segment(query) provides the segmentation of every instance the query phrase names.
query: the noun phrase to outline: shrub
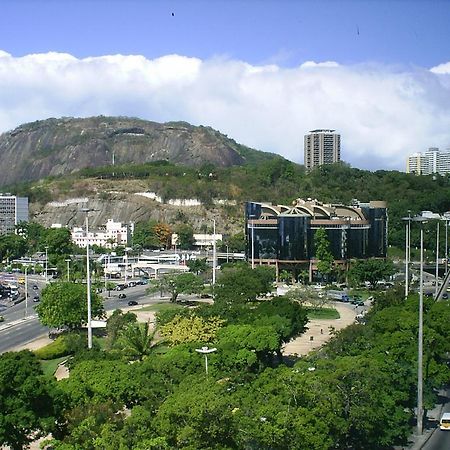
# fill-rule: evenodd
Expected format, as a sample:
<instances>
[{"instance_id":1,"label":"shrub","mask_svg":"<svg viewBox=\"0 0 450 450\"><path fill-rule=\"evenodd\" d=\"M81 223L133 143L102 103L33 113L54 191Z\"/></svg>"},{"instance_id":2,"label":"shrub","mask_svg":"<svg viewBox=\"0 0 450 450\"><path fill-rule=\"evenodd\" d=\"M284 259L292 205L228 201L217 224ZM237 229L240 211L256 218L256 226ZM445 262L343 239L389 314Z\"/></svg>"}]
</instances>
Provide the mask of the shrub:
<instances>
[{"instance_id":1,"label":"shrub","mask_svg":"<svg viewBox=\"0 0 450 450\"><path fill-rule=\"evenodd\" d=\"M39 349L34 352L36 356L40 359L45 360L49 360L57 358L71 354L67 341L66 336L60 336L51 343Z\"/></svg>"}]
</instances>

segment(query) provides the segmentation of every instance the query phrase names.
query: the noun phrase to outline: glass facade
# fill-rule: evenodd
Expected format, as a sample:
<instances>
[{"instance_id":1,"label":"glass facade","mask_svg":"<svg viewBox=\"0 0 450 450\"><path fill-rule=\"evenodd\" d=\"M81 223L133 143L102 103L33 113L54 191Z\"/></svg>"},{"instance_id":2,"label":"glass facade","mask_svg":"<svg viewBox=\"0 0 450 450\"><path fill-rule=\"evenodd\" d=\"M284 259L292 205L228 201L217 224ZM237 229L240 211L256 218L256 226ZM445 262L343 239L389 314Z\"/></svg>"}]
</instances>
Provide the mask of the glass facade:
<instances>
[{"instance_id":1,"label":"glass facade","mask_svg":"<svg viewBox=\"0 0 450 450\"><path fill-rule=\"evenodd\" d=\"M254 255L255 259L278 261L304 262L315 258L314 236L317 229L325 228L330 244L330 250L336 260L361 259L371 257L386 257L387 245L387 209L384 202L365 203L354 207L348 207L342 208L342 205L319 205L322 216L318 218L313 216L317 210L308 203L302 201L299 207L275 206L261 203L251 202L246 203L247 254L251 259L252 251L252 241L254 245ZM340 212L341 216L337 216L336 211Z\"/></svg>"},{"instance_id":2,"label":"glass facade","mask_svg":"<svg viewBox=\"0 0 450 450\"><path fill-rule=\"evenodd\" d=\"M310 218L306 216L284 216L282 215L278 217L278 231L277 235L278 239L278 259L283 260L305 260L309 259L310 251L310 238L308 235L308 229L310 225Z\"/></svg>"}]
</instances>

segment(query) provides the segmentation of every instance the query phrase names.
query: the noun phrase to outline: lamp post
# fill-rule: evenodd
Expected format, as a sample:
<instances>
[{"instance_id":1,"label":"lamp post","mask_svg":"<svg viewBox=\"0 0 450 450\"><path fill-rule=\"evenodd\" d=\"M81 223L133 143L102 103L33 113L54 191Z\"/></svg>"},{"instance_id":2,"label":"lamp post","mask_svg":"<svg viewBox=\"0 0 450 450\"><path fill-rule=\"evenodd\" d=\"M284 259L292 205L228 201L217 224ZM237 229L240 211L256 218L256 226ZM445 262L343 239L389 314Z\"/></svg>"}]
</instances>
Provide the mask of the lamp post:
<instances>
[{"instance_id":1,"label":"lamp post","mask_svg":"<svg viewBox=\"0 0 450 450\"><path fill-rule=\"evenodd\" d=\"M67 282L70 282L70 263L71 259L67 258L69 259L65 259L65 261L67 264Z\"/></svg>"},{"instance_id":2,"label":"lamp post","mask_svg":"<svg viewBox=\"0 0 450 450\"><path fill-rule=\"evenodd\" d=\"M216 222L214 218L213 220L213 261L212 280L212 285L214 286L216 282Z\"/></svg>"},{"instance_id":3,"label":"lamp post","mask_svg":"<svg viewBox=\"0 0 450 450\"><path fill-rule=\"evenodd\" d=\"M128 252L129 248L125 248L124 253L125 251L125 256L124 260L125 264L124 281L125 284L127 284L127 277L128 259Z\"/></svg>"},{"instance_id":4,"label":"lamp post","mask_svg":"<svg viewBox=\"0 0 450 450\"><path fill-rule=\"evenodd\" d=\"M448 222L450 219L450 212L446 211L443 216L443 220L445 220L445 274L447 274L448 270Z\"/></svg>"},{"instance_id":5,"label":"lamp post","mask_svg":"<svg viewBox=\"0 0 450 450\"><path fill-rule=\"evenodd\" d=\"M25 281L25 319L28 315L28 283L27 274L28 266L26 266L24 267Z\"/></svg>"},{"instance_id":6,"label":"lamp post","mask_svg":"<svg viewBox=\"0 0 450 450\"><path fill-rule=\"evenodd\" d=\"M437 298L438 292L438 279L439 271L438 273L439 263L439 237L440 225L439 220L441 219L438 219L437 224L436 244L436 261L435 280L435 298Z\"/></svg>"},{"instance_id":7,"label":"lamp post","mask_svg":"<svg viewBox=\"0 0 450 450\"><path fill-rule=\"evenodd\" d=\"M45 247L45 275L46 283L48 283L48 248L50 247L46 246Z\"/></svg>"},{"instance_id":8,"label":"lamp post","mask_svg":"<svg viewBox=\"0 0 450 450\"><path fill-rule=\"evenodd\" d=\"M418 359L417 382L417 432L420 436L423 431L423 266L424 262L423 235L423 226L427 221L427 219L421 216L417 216L411 219L420 224L420 277L419 300L419 313L418 336Z\"/></svg>"},{"instance_id":9,"label":"lamp post","mask_svg":"<svg viewBox=\"0 0 450 450\"><path fill-rule=\"evenodd\" d=\"M252 219L251 228L251 266L253 270L255 266L255 261L254 242L254 224L253 220L257 217L254 215L248 215L249 219Z\"/></svg>"},{"instance_id":10,"label":"lamp post","mask_svg":"<svg viewBox=\"0 0 450 450\"><path fill-rule=\"evenodd\" d=\"M405 299L409 294L409 272L410 250L410 243L411 227L410 229L411 219L410 210L408 210L408 216L401 219L406 222L405 230L406 234L405 247Z\"/></svg>"},{"instance_id":11,"label":"lamp post","mask_svg":"<svg viewBox=\"0 0 450 450\"><path fill-rule=\"evenodd\" d=\"M88 237L89 229L88 214L91 210L87 208L83 208L82 211L86 213L85 223L86 231L86 255L87 287L87 318L88 340L88 349L92 349L92 331L91 310L91 291L90 268L90 263L89 258L90 254L89 247L89 235Z\"/></svg>"},{"instance_id":12,"label":"lamp post","mask_svg":"<svg viewBox=\"0 0 450 450\"><path fill-rule=\"evenodd\" d=\"M209 348L206 346L205 346L200 349L196 349L197 352L205 355L205 370L207 377L208 375L208 363L207 356L208 354L216 351L218 349L214 348Z\"/></svg>"}]
</instances>

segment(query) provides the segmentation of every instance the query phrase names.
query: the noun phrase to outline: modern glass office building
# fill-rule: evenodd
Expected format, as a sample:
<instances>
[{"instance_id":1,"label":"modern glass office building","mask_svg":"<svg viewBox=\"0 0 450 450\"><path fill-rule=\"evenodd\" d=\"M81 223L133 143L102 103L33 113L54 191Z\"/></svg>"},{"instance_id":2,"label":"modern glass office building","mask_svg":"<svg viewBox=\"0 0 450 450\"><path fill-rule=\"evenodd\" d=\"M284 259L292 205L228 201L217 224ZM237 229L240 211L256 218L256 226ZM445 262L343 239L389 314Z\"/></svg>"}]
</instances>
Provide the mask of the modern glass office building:
<instances>
[{"instance_id":1,"label":"modern glass office building","mask_svg":"<svg viewBox=\"0 0 450 450\"><path fill-rule=\"evenodd\" d=\"M255 202L247 202L245 207L247 248L247 258L257 264L274 264L278 269L294 267L299 270L309 270L311 274L315 269L315 257L314 234L320 228L325 229L330 243L330 250L334 257L336 264L346 265L350 259L362 259L372 257L385 258L387 249L387 208L385 202L377 201L366 203L354 202L351 206L336 204L323 204L315 200L296 199L291 206L277 205Z\"/></svg>"}]
</instances>

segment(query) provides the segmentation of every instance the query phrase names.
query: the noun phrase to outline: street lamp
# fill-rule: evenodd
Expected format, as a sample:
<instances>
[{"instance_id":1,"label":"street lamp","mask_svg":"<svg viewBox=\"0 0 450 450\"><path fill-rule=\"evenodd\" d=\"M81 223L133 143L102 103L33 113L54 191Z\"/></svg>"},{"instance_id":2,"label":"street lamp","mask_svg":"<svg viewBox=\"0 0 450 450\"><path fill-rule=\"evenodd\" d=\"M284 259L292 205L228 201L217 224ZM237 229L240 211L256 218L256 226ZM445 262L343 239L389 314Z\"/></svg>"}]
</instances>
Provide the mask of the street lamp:
<instances>
[{"instance_id":1,"label":"street lamp","mask_svg":"<svg viewBox=\"0 0 450 450\"><path fill-rule=\"evenodd\" d=\"M88 234L89 232L88 213L92 210L88 208L84 208L80 210L86 213L85 225L86 229L86 257L87 285L87 318L88 340L88 349L92 349L92 331L91 310L91 283L90 276L89 245L89 238Z\"/></svg>"},{"instance_id":2,"label":"street lamp","mask_svg":"<svg viewBox=\"0 0 450 450\"><path fill-rule=\"evenodd\" d=\"M420 278L419 301L418 347L417 395L417 432L420 436L423 431L423 267L424 263L423 259L423 226L428 220L422 216L415 216L411 220L420 224Z\"/></svg>"},{"instance_id":3,"label":"street lamp","mask_svg":"<svg viewBox=\"0 0 450 450\"><path fill-rule=\"evenodd\" d=\"M249 219L252 219L251 228L251 266L253 270L255 266L255 261L254 242L254 224L253 220L257 217L254 215L248 215Z\"/></svg>"},{"instance_id":4,"label":"street lamp","mask_svg":"<svg viewBox=\"0 0 450 450\"><path fill-rule=\"evenodd\" d=\"M46 283L48 283L48 248L50 247L46 246L45 247L45 275Z\"/></svg>"},{"instance_id":5,"label":"street lamp","mask_svg":"<svg viewBox=\"0 0 450 450\"><path fill-rule=\"evenodd\" d=\"M213 220L213 261L212 280L212 284L214 287L216 280L216 223L215 219L211 219Z\"/></svg>"},{"instance_id":6,"label":"street lamp","mask_svg":"<svg viewBox=\"0 0 450 450\"><path fill-rule=\"evenodd\" d=\"M410 240L411 230L410 226L411 224L411 219L410 210L408 210L408 217L403 217L402 220L407 222L406 225L406 231L405 254L405 298L407 298L409 293L409 271L410 249L410 244L411 238Z\"/></svg>"},{"instance_id":7,"label":"street lamp","mask_svg":"<svg viewBox=\"0 0 450 450\"><path fill-rule=\"evenodd\" d=\"M65 261L67 264L67 282L70 282L70 263L71 259L67 258L69 259L65 259Z\"/></svg>"},{"instance_id":8,"label":"street lamp","mask_svg":"<svg viewBox=\"0 0 450 450\"><path fill-rule=\"evenodd\" d=\"M439 274L438 270L439 266L439 238L440 224L439 220L442 219L439 217L437 224L436 244L436 261L435 280L435 297L437 300L438 290L438 278Z\"/></svg>"},{"instance_id":9,"label":"street lamp","mask_svg":"<svg viewBox=\"0 0 450 450\"><path fill-rule=\"evenodd\" d=\"M27 274L28 266L24 266L25 282L25 319L28 315L28 283Z\"/></svg>"},{"instance_id":10,"label":"street lamp","mask_svg":"<svg viewBox=\"0 0 450 450\"><path fill-rule=\"evenodd\" d=\"M448 270L448 222L450 219L450 212L448 211L443 214L443 220L445 220L445 274L447 274Z\"/></svg>"},{"instance_id":11,"label":"street lamp","mask_svg":"<svg viewBox=\"0 0 450 450\"><path fill-rule=\"evenodd\" d=\"M205 370L207 377L208 375L208 364L207 355L210 353L217 351L217 348L209 348L206 346L205 346L200 349L194 349L199 353L204 354L205 358Z\"/></svg>"}]
</instances>

